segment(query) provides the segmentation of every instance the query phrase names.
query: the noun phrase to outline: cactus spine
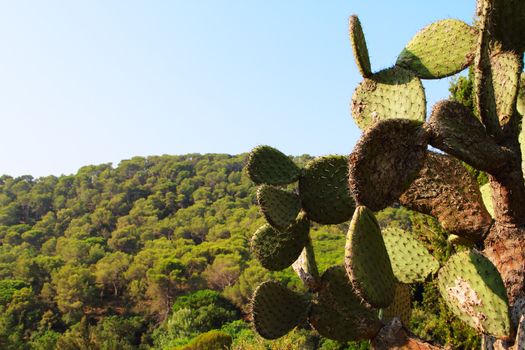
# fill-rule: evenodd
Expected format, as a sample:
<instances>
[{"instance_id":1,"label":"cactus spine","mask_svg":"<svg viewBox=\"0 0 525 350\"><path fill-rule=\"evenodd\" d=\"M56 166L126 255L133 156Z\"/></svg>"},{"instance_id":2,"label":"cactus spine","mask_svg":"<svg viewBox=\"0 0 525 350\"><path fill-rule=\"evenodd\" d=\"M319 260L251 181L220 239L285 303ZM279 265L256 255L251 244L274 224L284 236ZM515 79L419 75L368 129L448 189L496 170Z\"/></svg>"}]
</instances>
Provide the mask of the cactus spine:
<instances>
[{"instance_id":1,"label":"cactus spine","mask_svg":"<svg viewBox=\"0 0 525 350\"><path fill-rule=\"evenodd\" d=\"M255 184L262 184L259 201L268 223L256 233L252 241L254 253L264 266L276 271L292 265L309 291L304 297L273 282L263 284L253 298L255 327L263 337L272 338L280 336L306 320L323 336L339 340L370 339L372 347L380 349L441 348L410 336L405 327L411 311L407 284L436 278L443 298L456 315L483 335L483 348L523 348L525 320L525 190L520 141L525 139L522 124L524 107L523 56L525 49L525 0L477 0L476 19L472 25L453 19L437 21L422 29L403 49L393 67L377 72L373 72L361 23L355 15L350 18L350 38L358 69L364 78L352 96L352 114L356 123L364 132L345 165L341 156L320 157L301 170L282 153L268 146L257 147L251 152L246 171ZM407 233L399 230L381 232L372 213L395 203L435 217L461 252L452 256L438 272L439 264L426 249ZM323 224L342 223L351 219L345 257L341 257L342 266L330 268L319 276L308 232L308 220ZM452 75L468 67L474 71L475 112L455 102L443 100L434 106L430 116L426 117L426 100L420 79L437 79ZM481 190L460 161L489 174L489 184ZM282 314L283 300L289 300L294 311ZM429 145L447 154L428 152ZM289 192L297 180L298 190Z\"/></svg>"}]
</instances>

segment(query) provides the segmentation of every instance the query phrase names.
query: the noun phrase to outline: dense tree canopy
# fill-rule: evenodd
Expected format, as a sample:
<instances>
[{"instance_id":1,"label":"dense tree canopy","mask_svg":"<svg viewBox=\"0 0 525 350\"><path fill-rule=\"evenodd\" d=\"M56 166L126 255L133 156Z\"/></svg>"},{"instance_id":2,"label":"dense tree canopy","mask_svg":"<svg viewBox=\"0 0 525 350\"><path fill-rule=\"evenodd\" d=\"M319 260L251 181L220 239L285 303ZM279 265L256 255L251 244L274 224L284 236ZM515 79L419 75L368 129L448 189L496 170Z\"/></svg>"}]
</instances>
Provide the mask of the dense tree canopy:
<instances>
[{"instance_id":1,"label":"dense tree canopy","mask_svg":"<svg viewBox=\"0 0 525 350\"><path fill-rule=\"evenodd\" d=\"M82 167L75 175L37 178L25 176L15 178L5 175L0 178L0 348L5 349L106 349L171 348L187 344L201 333L220 328L233 337L236 348L264 349L264 341L253 333L245 321L253 288L269 278L279 279L293 289L303 288L291 269L278 273L265 271L250 255L250 237L263 222L256 206L256 189L243 172L246 155L189 154L182 156L137 157L121 162L116 168L108 164ZM432 219L399 208L384 211L379 216L382 225L403 225L439 250L437 256L446 257L451 249L444 240L444 235ZM312 228L320 269L339 262L344 246L346 224ZM449 326L437 316L429 323L418 318L414 317L422 334L431 326L441 326L440 340L456 345L477 342L463 326ZM364 345L343 345L320 339L312 339L299 331L281 340L279 344L313 342L325 349L339 349ZM412 292L419 295L417 308L440 308L435 290L422 285ZM303 164L311 158L307 155L293 158L296 163ZM443 318L451 316L442 310Z\"/></svg>"}]
</instances>

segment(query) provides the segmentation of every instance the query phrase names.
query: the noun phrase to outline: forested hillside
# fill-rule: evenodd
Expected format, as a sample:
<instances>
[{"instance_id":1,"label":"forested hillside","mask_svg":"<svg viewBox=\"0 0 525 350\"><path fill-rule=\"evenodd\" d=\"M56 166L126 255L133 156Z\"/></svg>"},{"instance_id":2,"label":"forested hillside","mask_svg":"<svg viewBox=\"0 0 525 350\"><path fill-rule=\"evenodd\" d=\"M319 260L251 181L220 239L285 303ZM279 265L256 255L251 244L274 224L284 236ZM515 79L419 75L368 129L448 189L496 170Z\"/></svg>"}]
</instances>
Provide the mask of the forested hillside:
<instances>
[{"instance_id":1,"label":"forested hillside","mask_svg":"<svg viewBox=\"0 0 525 350\"><path fill-rule=\"evenodd\" d=\"M110 164L83 167L75 175L34 178L27 176L15 178L5 175L0 180L0 349L174 349L187 343L202 333L218 328L233 338L233 349L294 349L316 345L323 349L366 348L366 344L339 344L321 339L300 330L273 343L263 340L254 334L246 320L252 289L267 278L278 279L292 288L301 289L301 285L291 269L278 273L268 273L250 256L250 237L263 222L256 205L255 188L243 171L246 155L191 154L182 156L135 157L114 167ZM417 285L412 292L417 300L412 317L413 327L420 336L427 337L431 328L437 341L459 347L471 347L480 340L446 311L433 285ZM378 215L381 225L399 225L425 241L438 259L445 259L452 249L446 242L446 236L431 218L399 208L386 210ZM344 225L313 227L312 235L320 269L342 262L346 229ZM311 157L303 156L293 158L299 164L305 164ZM218 332L206 336L222 336Z\"/></svg>"}]
</instances>

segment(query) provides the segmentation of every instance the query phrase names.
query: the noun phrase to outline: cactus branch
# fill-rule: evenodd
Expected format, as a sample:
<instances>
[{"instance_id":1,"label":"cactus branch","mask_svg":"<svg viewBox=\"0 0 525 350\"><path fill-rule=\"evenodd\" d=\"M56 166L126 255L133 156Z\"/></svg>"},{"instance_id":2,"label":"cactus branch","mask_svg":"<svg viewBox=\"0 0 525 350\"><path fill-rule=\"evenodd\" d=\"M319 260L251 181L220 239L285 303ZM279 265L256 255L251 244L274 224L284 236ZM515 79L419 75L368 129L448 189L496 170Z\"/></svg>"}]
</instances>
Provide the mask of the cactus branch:
<instances>
[{"instance_id":1,"label":"cactus branch","mask_svg":"<svg viewBox=\"0 0 525 350\"><path fill-rule=\"evenodd\" d=\"M410 187L400 198L401 204L413 210L436 217L444 229L453 234L479 242L488 231L492 223L492 219L483 204L479 188L476 182L460 162L449 156L429 152L423 168L419 174L419 178L414 181Z\"/></svg>"},{"instance_id":2,"label":"cactus branch","mask_svg":"<svg viewBox=\"0 0 525 350\"><path fill-rule=\"evenodd\" d=\"M431 131L431 135L430 144L435 147L464 161L468 164L479 170L486 171L493 174L502 171L507 167L511 159L517 156L509 149L499 145L487 134L484 126L473 114L471 110L457 102L445 100L437 103L434 107L428 124Z\"/></svg>"},{"instance_id":3,"label":"cactus branch","mask_svg":"<svg viewBox=\"0 0 525 350\"><path fill-rule=\"evenodd\" d=\"M293 269L306 287L311 291L317 291L320 285L320 278L317 266L315 259L315 256L311 240L309 239L304 248L302 252L296 261L292 265Z\"/></svg>"}]
</instances>

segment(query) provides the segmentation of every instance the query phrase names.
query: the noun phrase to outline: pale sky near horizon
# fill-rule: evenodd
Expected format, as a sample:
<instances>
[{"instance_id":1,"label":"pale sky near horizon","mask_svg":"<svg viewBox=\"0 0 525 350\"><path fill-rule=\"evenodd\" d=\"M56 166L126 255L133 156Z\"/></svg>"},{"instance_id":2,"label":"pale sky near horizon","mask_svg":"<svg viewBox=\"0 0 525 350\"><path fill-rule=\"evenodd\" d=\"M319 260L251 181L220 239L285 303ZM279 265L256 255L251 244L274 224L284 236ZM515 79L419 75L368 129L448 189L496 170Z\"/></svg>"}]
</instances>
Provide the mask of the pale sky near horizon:
<instances>
[{"instance_id":1,"label":"pale sky near horizon","mask_svg":"<svg viewBox=\"0 0 525 350\"><path fill-rule=\"evenodd\" d=\"M471 23L475 8L475 0L427 0L423 1L351 0L316 1L312 0L149 0L45 0L0 0L0 122L3 128L0 143L0 174L44 176L76 173L80 166L118 161L136 156L195 153L243 153L260 144L271 145L288 154L349 154L360 134L349 113L349 102L354 89L361 79L353 61L347 26L348 17L353 13L359 16L364 29L374 71L391 66L404 46L418 30L437 20L452 17ZM441 81L425 82L429 106L448 95L449 78Z\"/></svg>"}]
</instances>

